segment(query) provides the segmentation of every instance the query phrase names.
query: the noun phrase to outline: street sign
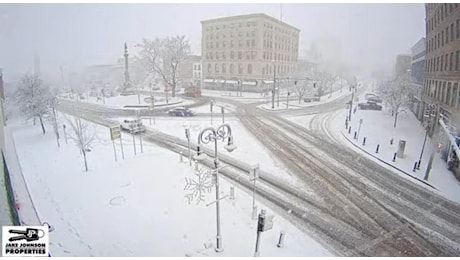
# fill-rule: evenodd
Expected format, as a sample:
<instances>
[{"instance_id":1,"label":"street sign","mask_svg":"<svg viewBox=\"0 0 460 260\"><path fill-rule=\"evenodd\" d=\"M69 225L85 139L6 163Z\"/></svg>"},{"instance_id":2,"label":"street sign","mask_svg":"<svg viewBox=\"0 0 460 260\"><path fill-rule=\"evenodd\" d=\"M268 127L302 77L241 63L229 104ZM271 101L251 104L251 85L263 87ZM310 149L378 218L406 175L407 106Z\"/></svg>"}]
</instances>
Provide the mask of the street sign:
<instances>
[{"instance_id":1,"label":"street sign","mask_svg":"<svg viewBox=\"0 0 460 260\"><path fill-rule=\"evenodd\" d=\"M120 130L120 126L112 126L114 127L110 127L110 132L111 140L115 140L120 138L121 135Z\"/></svg>"}]
</instances>

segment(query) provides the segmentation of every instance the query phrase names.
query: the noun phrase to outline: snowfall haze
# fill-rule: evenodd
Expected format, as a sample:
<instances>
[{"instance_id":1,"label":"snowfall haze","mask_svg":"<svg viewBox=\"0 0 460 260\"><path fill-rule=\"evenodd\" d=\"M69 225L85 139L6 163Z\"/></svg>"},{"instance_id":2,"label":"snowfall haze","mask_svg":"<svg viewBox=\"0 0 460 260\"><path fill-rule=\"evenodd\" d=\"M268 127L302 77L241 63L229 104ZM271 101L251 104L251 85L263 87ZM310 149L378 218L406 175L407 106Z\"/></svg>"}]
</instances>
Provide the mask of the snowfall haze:
<instances>
[{"instance_id":1,"label":"snowfall haze","mask_svg":"<svg viewBox=\"0 0 460 260\"><path fill-rule=\"evenodd\" d=\"M423 4L313 4L301 3L297 4L102 4L0 4L0 68L4 69L4 81L15 81L26 71L33 72L35 55L39 57L41 74L46 78L59 79L61 65L65 74L82 69L86 66L101 64L112 64L122 57L122 47L125 41L131 48L131 52L136 53L135 45L141 43L143 38L149 38L184 35L189 39L193 54L201 55L201 21L220 17L254 13L264 13L278 19L282 17L283 21L300 29L300 58L305 57L315 44L322 46L322 52L333 56L339 62L343 62L356 75L365 75L376 70L388 75L394 63L394 58L397 54L410 52L409 48L425 34Z\"/></svg>"}]
</instances>

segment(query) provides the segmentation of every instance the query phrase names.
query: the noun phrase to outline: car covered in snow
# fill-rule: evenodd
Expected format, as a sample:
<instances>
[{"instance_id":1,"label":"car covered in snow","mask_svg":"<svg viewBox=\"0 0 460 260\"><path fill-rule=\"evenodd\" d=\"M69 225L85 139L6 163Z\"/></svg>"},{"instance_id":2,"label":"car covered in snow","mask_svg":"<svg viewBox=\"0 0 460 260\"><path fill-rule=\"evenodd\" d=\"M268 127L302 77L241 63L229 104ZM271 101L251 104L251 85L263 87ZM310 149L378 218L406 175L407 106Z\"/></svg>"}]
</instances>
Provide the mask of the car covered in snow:
<instances>
[{"instance_id":1,"label":"car covered in snow","mask_svg":"<svg viewBox=\"0 0 460 260\"><path fill-rule=\"evenodd\" d=\"M120 125L122 129L127 131L132 134L135 134L145 132L146 130L145 126L142 124L142 120L140 119L126 119Z\"/></svg>"},{"instance_id":2,"label":"car covered in snow","mask_svg":"<svg viewBox=\"0 0 460 260\"><path fill-rule=\"evenodd\" d=\"M194 116L195 114L195 112L185 107L175 107L177 108L170 109L168 112L169 115L172 116L183 116L181 117L190 116Z\"/></svg>"}]
</instances>

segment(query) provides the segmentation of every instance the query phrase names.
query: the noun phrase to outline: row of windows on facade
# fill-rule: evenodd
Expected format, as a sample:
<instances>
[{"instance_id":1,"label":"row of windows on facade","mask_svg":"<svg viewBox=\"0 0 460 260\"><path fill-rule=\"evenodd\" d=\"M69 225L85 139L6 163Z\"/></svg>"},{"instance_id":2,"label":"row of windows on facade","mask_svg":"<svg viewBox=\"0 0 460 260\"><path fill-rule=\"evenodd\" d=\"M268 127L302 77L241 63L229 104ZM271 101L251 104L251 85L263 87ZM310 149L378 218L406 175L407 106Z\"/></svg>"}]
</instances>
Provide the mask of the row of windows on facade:
<instances>
[{"instance_id":1,"label":"row of windows on facade","mask_svg":"<svg viewBox=\"0 0 460 260\"><path fill-rule=\"evenodd\" d=\"M201 70L201 64L194 64L193 66L193 70Z\"/></svg>"},{"instance_id":2,"label":"row of windows on facade","mask_svg":"<svg viewBox=\"0 0 460 260\"><path fill-rule=\"evenodd\" d=\"M292 55L293 56L280 53L263 52L263 60L268 60L273 61L271 60L288 62L295 61L296 54ZM246 60L256 60L257 58L257 52L255 51L245 51L247 52L240 51L236 52L232 51L230 51L230 56L229 56L231 60L236 60L234 59L243 60L245 56ZM226 52L216 52L214 55L214 52L207 52L206 55L206 59L209 60L216 60L223 59L223 60L227 59L227 57Z\"/></svg>"},{"instance_id":3,"label":"row of windows on facade","mask_svg":"<svg viewBox=\"0 0 460 260\"><path fill-rule=\"evenodd\" d=\"M435 80L426 80L425 85L425 90L424 88L425 93L428 93L428 96L437 100L441 102L446 105L460 109L460 90L458 82L451 82Z\"/></svg>"},{"instance_id":4,"label":"row of windows on facade","mask_svg":"<svg viewBox=\"0 0 460 260\"><path fill-rule=\"evenodd\" d=\"M238 42L238 46L236 46L236 44L232 39L229 46L227 45L227 41L217 42L206 42L206 48L211 49L215 48L217 49L221 47L223 48L227 48L228 47L233 48L237 47L242 48L243 46L243 40L239 40ZM285 43L281 44L275 41L274 47L278 50L289 51L293 50L294 51L298 50L297 49L297 44L289 44ZM246 44L244 47L248 48L252 47L256 47L256 40L254 39L248 40L250 39L246 40ZM263 48L273 48L273 41L264 39L263 42Z\"/></svg>"},{"instance_id":5,"label":"row of windows on facade","mask_svg":"<svg viewBox=\"0 0 460 260\"><path fill-rule=\"evenodd\" d=\"M277 35L276 33L274 37L273 37L273 33L269 31L264 31L263 39L264 38L268 39L272 39L274 38L275 41L281 41L287 44L290 44L292 37L284 36ZM236 35L237 36L241 38L245 36L248 38L257 38L257 31L248 31L244 32L244 31L231 31L229 32L230 38L236 38ZM214 34L210 33L212 34L205 34L206 41L218 40L222 38L222 39L226 39L226 33L216 33L214 38Z\"/></svg>"},{"instance_id":6,"label":"row of windows on facade","mask_svg":"<svg viewBox=\"0 0 460 260\"><path fill-rule=\"evenodd\" d=\"M428 44L428 52L430 52L439 48L449 43L449 38L451 43L452 42L453 42L455 37L456 40L460 40L460 19L457 19L455 23L456 23L456 29L454 33L454 23L452 23L443 30L429 39Z\"/></svg>"},{"instance_id":7,"label":"row of windows on facade","mask_svg":"<svg viewBox=\"0 0 460 260\"><path fill-rule=\"evenodd\" d=\"M207 32L218 31L222 29L222 30L244 28L244 24L248 28L252 27L256 27L258 26L258 22L254 21L245 21L247 22L229 23L223 24L219 25L219 24L212 26L210 25L206 26L205 32L206 31ZM296 32L293 31L285 28L283 28L276 26L274 28L273 24L264 22L263 24L264 28L271 29L286 35L292 36L296 36Z\"/></svg>"},{"instance_id":8,"label":"row of windows on facade","mask_svg":"<svg viewBox=\"0 0 460 260\"><path fill-rule=\"evenodd\" d=\"M432 15L430 20L428 20L427 27L426 29L428 33L432 31L446 18L458 7L458 3L452 3L448 4L444 3L446 4L441 4L440 8L438 8L437 12L433 15ZM435 5L429 4L429 9L435 8L436 4Z\"/></svg>"},{"instance_id":9,"label":"row of windows on facade","mask_svg":"<svg viewBox=\"0 0 460 260\"><path fill-rule=\"evenodd\" d=\"M271 75L273 70L276 70L276 73L281 74L285 74L289 73L294 69L290 66L286 65L278 65L274 67L272 65L266 64L263 68L262 66L261 74L263 75L267 75L265 74ZM209 63L207 67L207 72L208 74L213 73L227 73L227 64L223 63L224 64L214 64L214 70L211 69L213 69L213 65ZM240 74L252 74L253 72L253 65L251 64L247 64L245 73L243 64L238 64L238 68L237 73ZM235 72L235 64L231 63L233 64L230 64L228 73L230 74L234 74Z\"/></svg>"},{"instance_id":10,"label":"row of windows on facade","mask_svg":"<svg viewBox=\"0 0 460 260\"><path fill-rule=\"evenodd\" d=\"M243 28L246 24L246 27L256 27L258 24L258 22L254 21L247 21L245 22L239 22L222 24L220 25L218 24L214 26L208 25L210 26L206 26L206 31L212 31L216 30L217 31L222 29L222 30L238 28Z\"/></svg>"},{"instance_id":11,"label":"row of windows on facade","mask_svg":"<svg viewBox=\"0 0 460 260\"><path fill-rule=\"evenodd\" d=\"M427 72L458 71L460 70L460 51L456 51L456 53L452 52L449 54L441 55L435 58L434 58L427 60Z\"/></svg>"}]
</instances>

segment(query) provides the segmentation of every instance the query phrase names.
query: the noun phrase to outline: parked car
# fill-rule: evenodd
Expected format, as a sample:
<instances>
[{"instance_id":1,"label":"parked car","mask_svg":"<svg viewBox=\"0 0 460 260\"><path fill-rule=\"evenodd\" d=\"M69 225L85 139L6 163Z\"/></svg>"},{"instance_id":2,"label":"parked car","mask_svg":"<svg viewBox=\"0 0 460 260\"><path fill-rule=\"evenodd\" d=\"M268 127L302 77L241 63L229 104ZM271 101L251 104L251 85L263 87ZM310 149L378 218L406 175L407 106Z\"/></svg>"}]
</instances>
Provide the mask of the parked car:
<instances>
[{"instance_id":1,"label":"parked car","mask_svg":"<svg viewBox=\"0 0 460 260\"><path fill-rule=\"evenodd\" d=\"M367 99L368 102L378 103L382 103L382 99L378 96L374 96Z\"/></svg>"},{"instance_id":2,"label":"parked car","mask_svg":"<svg viewBox=\"0 0 460 260\"><path fill-rule=\"evenodd\" d=\"M362 110L382 110L382 106L374 102L369 101L365 103L360 103L358 104L358 108Z\"/></svg>"},{"instance_id":3,"label":"parked car","mask_svg":"<svg viewBox=\"0 0 460 260\"><path fill-rule=\"evenodd\" d=\"M187 108L183 107L175 107L177 108L170 109L168 112L169 115L172 116L194 116L195 114L195 112Z\"/></svg>"},{"instance_id":4,"label":"parked car","mask_svg":"<svg viewBox=\"0 0 460 260\"><path fill-rule=\"evenodd\" d=\"M126 119L121 123L121 127L122 129L127 131L132 134L135 134L145 132L146 130L145 126L142 124L142 120L140 119Z\"/></svg>"}]
</instances>

